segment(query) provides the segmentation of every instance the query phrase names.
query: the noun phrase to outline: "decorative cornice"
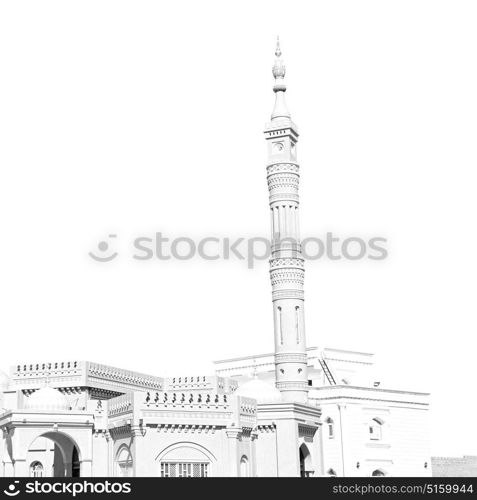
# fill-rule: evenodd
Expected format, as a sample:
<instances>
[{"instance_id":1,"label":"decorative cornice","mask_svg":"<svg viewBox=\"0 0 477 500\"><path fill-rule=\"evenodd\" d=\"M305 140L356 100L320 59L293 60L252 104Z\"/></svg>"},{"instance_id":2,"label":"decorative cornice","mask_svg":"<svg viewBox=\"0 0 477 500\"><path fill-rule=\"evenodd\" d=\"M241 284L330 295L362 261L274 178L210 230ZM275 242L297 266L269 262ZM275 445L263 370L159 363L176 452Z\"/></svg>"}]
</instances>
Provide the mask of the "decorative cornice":
<instances>
[{"instance_id":1,"label":"decorative cornice","mask_svg":"<svg viewBox=\"0 0 477 500\"><path fill-rule=\"evenodd\" d=\"M162 423L152 427L156 427L156 432L165 434L169 433L173 434L174 433L207 434L209 433L214 434L217 429L222 429L226 426L215 425L195 424L190 424L168 423L162 424Z\"/></svg>"},{"instance_id":2,"label":"decorative cornice","mask_svg":"<svg viewBox=\"0 0 477 500\"><path fill-rule=\"evenodd\" d=\"M296 192L296 194L287 192L279 192L274 194L270 194L269 199L269 203L271 204L276 203L287 202L299 204L299 196Z\"/></svg>"},{"instance_id":3,"label":"decorative cornice","mask_svg":"<svg viewBox=\"0 0 477 500\"><path fill-rule=\"evenodd\" d=\"M113 440L114 439L115 440L121 437L128 437L132 436L131 430L131 426L129 425L124 425L116 427L111 427L109 428L109 432Z\"/></svg>"},{"instance_id":4,"label":"decorative cornice","mask_svg":"<svg viewBox=\"0 0 477 500\"><path fill-rule=\"evenodd\" d=\"M273 424L266 425L260 424L258 425L257 426L257 431L260 433L274 433L276 430L276 426Z\"/></svg>"},{"instance_id":5,"label":"decorative cornice","mask_svg":"<svg viewBox=\"0 0 477 500\"><path fill-rule=\"evenodd\" d=\"M298 427L299 437L304 437L313 438L319 426L315 426L303 424L299 424Z\"/></svg>"},{"instance_id":6,"label":"decorative cornice","mask_svg":"<svg viewBox=\"0 0 477 500\"><path fill-rule=\"evenodd\" d=\"M226 434L229 439L238 439L240 438L242 434L242 430L238 428L226 428Z\"/></svg>"},{"instance_id":7,"label":"decorative cornice","mask_svg":"<svg viewBox=\"0 0 477 500\"><path fill-rule=\"evenodd\" d=\"M346 385L340 384L342 385L327 386L322 389L335 391L344 389L351 390L375 392L382 392L394 394L412 395L421 396L428 396L431 394L429 393L411 391L407 391L372 387L368 387L351 385Z\"/></svg>"},{"instance_id":8,"label":"decorative cornice","mask_svg":"<svg viewBox=\"0 0 477 500\"><path fill-rule=\"evenodd\" d=\"M308 387L306 382L302 381L276 381L276 386L278 390L283 391L296 391L294 390L303 391L308 391Z\"/></svg>"}]
</instances>

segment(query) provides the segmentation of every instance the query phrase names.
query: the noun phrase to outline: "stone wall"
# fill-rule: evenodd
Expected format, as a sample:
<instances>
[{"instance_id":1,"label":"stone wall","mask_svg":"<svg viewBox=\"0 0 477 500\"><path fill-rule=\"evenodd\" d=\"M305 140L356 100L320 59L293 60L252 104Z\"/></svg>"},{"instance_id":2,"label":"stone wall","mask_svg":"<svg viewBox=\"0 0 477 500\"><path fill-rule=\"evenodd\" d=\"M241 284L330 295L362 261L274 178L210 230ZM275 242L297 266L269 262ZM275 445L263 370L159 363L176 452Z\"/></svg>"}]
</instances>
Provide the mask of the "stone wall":
<instances>
[{"instance_id":1,"label":"stone wall","mask_svg":"<svg viewBox=\"0 0 477 500\"><path fill-rule=\"evenodd\" d=\"M477 456L463 456L461 457L431 457L432 464L433 476L438 477L477 477Z\"/></svg>"}]
</instances>

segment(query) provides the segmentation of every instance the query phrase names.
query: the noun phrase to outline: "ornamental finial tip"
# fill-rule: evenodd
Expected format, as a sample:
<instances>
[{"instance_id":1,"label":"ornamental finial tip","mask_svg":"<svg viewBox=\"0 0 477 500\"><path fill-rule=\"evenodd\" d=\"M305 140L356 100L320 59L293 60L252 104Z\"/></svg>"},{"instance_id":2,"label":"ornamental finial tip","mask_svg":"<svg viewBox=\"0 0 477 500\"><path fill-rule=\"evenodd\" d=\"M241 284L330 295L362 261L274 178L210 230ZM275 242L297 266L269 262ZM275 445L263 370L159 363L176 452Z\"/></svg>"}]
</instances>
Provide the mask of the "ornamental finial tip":
<instances>
[{"instance_id":1,"label":"ornamental finial tip","mask_svg":"<svg viewBox=\"0 0 477 500\"><path fill-rule=\"evenodd\" d=\"M275 53L276 57L280 57L282 53L281 52L279 36L277 36L276 50Z\"/></svg>"},{"instance_id":2,"label":"ornamental finial tip","mask_svg":"<svg viewBox=\"0 0 477 500\"><path fill-rule=\"evenodd\" d=\"M279 80L282 82L277 86L277 83L274 88L275 90L279 88L284 91L283 79L285 75L286 69L284 64L281 58L282 53L281 50L279 37L277 37L277 42L275 54L276 58L272 71L274 77L276 81Z\"/></svg>"}]
</instances>

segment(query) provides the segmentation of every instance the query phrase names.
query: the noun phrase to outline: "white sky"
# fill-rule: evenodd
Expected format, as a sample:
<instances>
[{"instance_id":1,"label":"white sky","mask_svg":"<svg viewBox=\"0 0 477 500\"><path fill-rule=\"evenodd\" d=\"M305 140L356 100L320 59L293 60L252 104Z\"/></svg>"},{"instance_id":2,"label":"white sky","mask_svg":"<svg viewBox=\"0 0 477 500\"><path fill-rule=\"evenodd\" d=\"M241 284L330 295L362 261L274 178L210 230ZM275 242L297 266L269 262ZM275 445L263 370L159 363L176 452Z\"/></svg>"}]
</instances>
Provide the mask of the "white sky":
<instances>
[{"instance_id":1,"label":"white sky","mask_svg":"<svg viewBox=\"0 0 477 500\"><path fill-rule=\"evenodd\" d=\"M269 235L268 194L265 177L266 147L262 132L273 106L271 67L276 34L280 34L287 71L287 101L300 131L299 160L302 168L301 205L302 234L321 236L329 230L340 236L386 236L391 256L384 262L312 262L306 267L307 344L376 352L384 387L432 391L433 454L477 454L475 332L476 232L477 3L470 1L240 1L62 1L2 2L0 9L0 210L1 216L0 251L0 367L36 360L87 359L156 374L195 374L212 372L211 360L273 351L271 295L266 262L249 271L242 262L133 262L126 254L132 237L161 231L170 235L205 236ZM109 233L117 233L119 258L109 264L95 264L86 254Z\"/></svg>"}]
</instances>

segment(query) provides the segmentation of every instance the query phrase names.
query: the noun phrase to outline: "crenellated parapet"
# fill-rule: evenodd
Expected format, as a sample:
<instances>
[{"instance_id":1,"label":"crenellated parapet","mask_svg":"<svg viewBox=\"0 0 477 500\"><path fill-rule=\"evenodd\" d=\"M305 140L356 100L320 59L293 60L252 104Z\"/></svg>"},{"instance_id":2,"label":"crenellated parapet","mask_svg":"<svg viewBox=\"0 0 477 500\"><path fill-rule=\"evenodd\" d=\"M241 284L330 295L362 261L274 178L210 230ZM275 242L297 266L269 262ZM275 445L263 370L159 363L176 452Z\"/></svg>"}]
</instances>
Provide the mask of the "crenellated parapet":
<instances>
[{"instance_id":1,"label":"crenellated parapet","mask_svg":"<svg viewBox=\"0 0 477 500\"><path fill-rule=\"evenodd\" d=\"M170 377L165 379L165 385L164 390L168 392L184 392L205 393L228 394L232 394L238 387L238 382L230 378L217 376L181 376L177 377Z\"/></svg>"},{"instance_id":2,"label":"crenellated parapet","mask_svg":"<svg viewBox=\"0 0 477 500\"><path fill-rule=\"evenodd\" d=\"M225 409L229 407L230 403L227 395L225 394L196 393L192 392L188 393L184 392L154 392L156 393L146 392L143 403L147 408L162 407L173 407L208 408L221 408Z\"/></svg>"}]
</instances>

